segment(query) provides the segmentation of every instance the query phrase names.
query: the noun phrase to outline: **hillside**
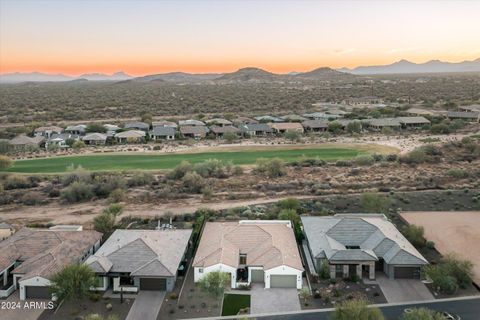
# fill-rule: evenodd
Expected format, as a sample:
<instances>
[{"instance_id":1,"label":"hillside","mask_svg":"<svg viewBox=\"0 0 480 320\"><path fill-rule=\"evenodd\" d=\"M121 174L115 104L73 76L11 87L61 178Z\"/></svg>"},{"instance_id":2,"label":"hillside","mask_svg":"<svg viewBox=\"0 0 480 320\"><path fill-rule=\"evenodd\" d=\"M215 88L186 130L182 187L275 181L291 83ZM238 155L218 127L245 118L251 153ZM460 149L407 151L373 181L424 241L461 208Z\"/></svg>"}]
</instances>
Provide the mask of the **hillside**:
<instances>
[{"instance_id":1,"label":"hillside","mask_svg":"<svg viewBox=\"0 0 480 320\"><path fill-rule=\"evenodd\" d=\"M217 79L217 81L240 82L274 82L283 80L284 76L272 73L259 68L249 67L245 67L247 68L242 68L234 72L225 74Z\"/></svg>"}]
</instances>

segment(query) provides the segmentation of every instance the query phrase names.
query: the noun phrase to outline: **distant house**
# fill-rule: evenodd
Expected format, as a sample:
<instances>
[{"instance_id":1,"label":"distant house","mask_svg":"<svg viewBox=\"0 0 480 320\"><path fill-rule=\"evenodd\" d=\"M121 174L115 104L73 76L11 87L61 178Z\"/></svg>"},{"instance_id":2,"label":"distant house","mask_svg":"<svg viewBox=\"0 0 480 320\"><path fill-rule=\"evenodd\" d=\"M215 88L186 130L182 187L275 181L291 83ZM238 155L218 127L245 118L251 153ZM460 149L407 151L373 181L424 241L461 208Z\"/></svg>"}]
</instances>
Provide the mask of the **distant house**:
<instances>
[{"instance_id":1,"label":"distant house","mask_svg":"<svg viewBox=\"0 0 480 320\"><path fill-rule=\"evenodd\" d=\"M110 124L105 124L103 125L104 127L107 131L108 132L115 132L121 129L119 126Z\"/></svg>"},{"instance_id":2,"label":"distant house","mask_svg":"<svg viewBox=\"0 0 480 320\"><path fill-rule=\"evenodd\" d=\"M201 121L192 119L187 119L189 120L180 120L179 122L179 126L205 126L205 123Z\"/></svg>"},{"instance_id":3,"label":"distant house","mask_svg":"<svg viewBox=\"0 0 480 320\"><path fill-rule=\"evenodd\" d=\"M0 241L1 241L11 236L15 231L15 230L12 225L2 222L0 224ZM0 278L0 282L1 284L1 280Z\"/></svg>"},{"instance_id":4,"label":"distant house","mask_svg":"<svg viewBox=\"0 0 480 320\"><path fill-rule=\"evenodd\" d=\"M125 131L117 133L114 136L118 143L140 143L145 142L146 133L144 131L138 130L127 130L129 131Z\"/></svg>"},{"instance_id":5,"label":"distant house","mask_svg":"<svg viewBox=\"0 0 480 320\"><path fill-rule=\"evenodd\" d=\"M401 117L395 118L399 120L402 126L403 127L409 129L417 129L421 128L426 125L430 125L431 123L429 120L422 116L418 116L414 117Z\"/></svg>"},{"instance_id":6,"label":"distant house","mask_svg":"<svg viewBox=\"0 0 480 320\"><path fill-rule=\"evenodd\" d=\"M237 135L240 133L240 130L237 128L231 125L225 126L220 126L214 125L209 127L210 131L210 132L218 138L223 138L225 134L229 133Z\"/></svg>"},{"instance_id":7,"label":"distant house","mask_svg":"<svg viewBox=\"0 0 480 320\"><path fill-rule=\"evenodd\" d=\"M428 110L420 108L413 107L406 110L407 115L408 114L414 116L434 116L435 114L435 112Z\"/></svg>"},{"instance_id":8,"label":"distant house","mask_svg":"<svg viewBox=\"0 0 480 320\"><path fill-rule=\"evenodd\" d=\"M302 124L298 123L271 123L270 126L276 134L277 133L284 133L288 131L293 131L301 133L305 132L303 127Z\"/></svg>"},{"instance_id":9,"label":"distant house","mask_svg":"<svg viewBox=\"0 0 480 320\"><path fill-rule=\"evenodd\" d=\"M447 113L447 117L452 120L458 119L470 122L479 122L480 120L480 112L464 111L457 111L455 112L449 112Z\"/></svg>"},{"instance_id":10,"label":"distant house","mask_svg":"<svg viewBox=\"0 0 480 320\"><path fill-rule=\"evenodd\" d=\"M149 133L151 140L174 140L175 138L175 133L176 131L174 127L164 126L154 126L152 130Z\"/></svg>"},{"instance_id":11,"label":"distant house","mask_svg":"<svg viewBox=\"0 0 480 320\"><path fill-rule=\"evenodd\" d=\"M312 112L314 113L309 113L303 114L303 117L313 120L334 120L342 117L341 115L329 114L328 114L324 112Z\"/></svg>"},{"instance_id":12,"label":"distant house","mask_svg":"<svg viewBox=\"0 0 480 320\"><path fill-rule=\"evenodd\" d=\"M239 126L240 131L244 134L246 134L250 136L265 136L270 135L273 133L273 129L271 127L264 123L254 123L252 124L246 124Z\"/></svg>"},{"instance_id":13,"label":"distant house","mask_svg":"<svg viewBox=\"0 0 480 320\"><path fill-rule=\"evenodd\" d=\"M85 144L92 145L105 145L105 144L107 140L107 135L102 133L89 133L82 137L82 139Z\"/></svg>"},{"instance_id":14,"label":"distant house","mask_svg":"<svg viewBox=\"0 0 480 320\"><path fill-rule=\"evenodd\" d=\"M191 126L181 125L180 128L180 134L185 138L189 138L198 139L205 138L207 133L209 132L209 129L205 126L197 125L199 126Z\"/></svg>"},{"instance_id":15,"label":"distant house","mask_svg":"<svg viewBox=\"0 0 480 320\"><path fill-rule=\"evenodd\" d=\"M342 102L345 104L354 106L371 105L379 104L383 104L383 99L380 98L375 96L368 96L364 97L355 97L346 99Z\"/></svg>"},{"instance_id":16,"label":"distant house","mask_svg":"<svg viewBox=\"0 0 480 320\"><path fill-rule=\"evenodd\" d=\"M93 289L99 291L111 289L115 292L124 292L133 293L144 290L165 291L173 291L179 267L185 268L185 252L187 251L192 230L188 229L160 230L127 230L117 229L100 248L95 254L89 257L85 263L96 273L98 280L98 285Z\"/></svg>"},{"instance_id":17,"label":"distant house","mask_svg":"<svg viewBox=\"0 0 480 320\"><path fill-rule=\"evenodd\" d=\"M307 120L306 118L299 115L294 114L290 114L290 115L281 116L280 118L284 121L289 122L301 122Z\"/></svg>"},{"instance_id":18,"label":"distant house","mask_svg":"<svg viewBox=\"0 0 480 320\"><path fill-rule=\"evenodd\" d=\"M62 133L60 134L52 134L52 136L46 141L45 146L47 148L52 145L56 145L60 148L68 148L69 146L67 143L68 140L72 140L76 141L80 140L81 136L73 134L67 133Z\"/></svg>"},{"instance_id":19,"label":"distant house","mask_svg":"<svg viewBox=\"0 0 480 320\"><path fill-rule=\"evenodd\" d=\"M384 128L390 128L397 129L401 127L401 125L400 121L396 118L380 118L376 119L370 119L362 120L362 121L369 129L373 130L378 131Z\"/></svg>"},{"instance_id":20,"label":"distant house","mask_svg":"<svg viewBox=\"0 0 480 320\"><path fill-rule=\"evenodd\" d=\"M238 126L248 124L257 124L260 122L256 120L251 118L245 117L237 117L237 118L233 120L233 123Z\"/></svg>"},{"instance_id":21,"label":"distant house","mask_svg":"<svg viewBox=\"0 0 480 320\"><path fill-rule=\"evenodd\" d=\"M351 123L356 122L354 123L359 123L360 126L363 130L363 126L362 121L355 119L338 119L333 122L335 122L339 124L343 130L346 130L348 125Z\"/></svg>"},{"instance_id":22,"label":"distant house","mask_svg":"<svg viewBox=\"0 0 480 320\"><path fill-rule=\"evenodd\" d=\"M34 135L37 136L41 136L46 138L46 139L50 138L51 135L55 133L59 134L63 132L63 128L56 126L41 126L43 127L39 127L34 130Z\"/></svg>"},{"instance_id":23,"label":"distant house","mask_svg":"<svg viewBox=\"0 0 480 320\"><path fill-rule=\"evenodd\" d=\"M33 298L40 299L52 299L49 291L50 277L68 265L78 263L82 263L99 248L102 234L92 230L84 230L80 227L73 229L66 228L54 229L39 229L23 228L8 238L0 242L0 279L3 279L3 286L0 286L0 297L5 297L9 295L16 289L20 289L20 300Z\"/></svg>"},{"instance_id":24,"label":"distant house","mask_svg":"<svg viewBox=\"0 0 480 320\"><path fill-rule=\"evenodd\" d=\"M255 117L255 121L256 120L261 123L279 122L278 123L285 121L284 120L278 117L276 117L268 115L263 115L265 116L259 116Z\"/></svg>"},{"instance_id":25,"label":"distant house","mask_svg":"<svg viewBox=\"0 0 480 320\"><path fill-rule=\"evenodd\" d=\"M231 279L230 284L231 288L237 288L243 285L249 285L253 283L260 283L266 288L302 288L302 274L304 270L293 230L290 221L243 220L235 222L206 222L192 266L194 270L194 282L198 282L205 276L211 272L220 271L229 273Z\"/></svg>"},{"instance_id":26,"label":"distant house","mask_svg":"<svg viewBox=\"0 0 480 320\"><path fill-rule=\"evenodd\" d=\"M153 120L152 125L153 130L155 127L170 127L175 129L179 127L178 126L175 122L165 120L162 120L158 121L154 121Z\"/></svg>"},{"instance_id":27,"label":"distant house","mask_svg":"<svg viewBox=\"0 0 480 320\"><path fill-rule=\"evenodd\" d=\"M146 132L150 129L150 125L148 123L142 122L136 121L138 122L130 122L125 124L124 128L127 129L140 130Z\"/></svg>"},{"instance_id":28,"label":"distant house","mask_svg":"<svg viewBox=\"0 0 480 320\"><path fill-rule=\"evenodd\" d=\"M15 150L27 150L27 149L40 147L41 144L44 143L45 139L43 136L29 137L25 135L20 135L8 141L9 145Z\"/></svg>"},{"instance_id":29,"label":"distant house","mask_svg":"<svg viewBox=\"0 0 480 320\"><path fill-rule=\"evenodd\" d=\"M375 279L377 273L381 272L391 279L405 278L420 279L421 275L421 267L429 263L383 214L338 214L330 217L301 216L306 241L306 249L308 264L312 268L311 272L318 273L323 264L327 264L331 278L348 278L355 275L359 278Z\"/></svg>"},{"instance_id":30,"label":"distant house","mask_svg":"<svg viewBox=\"0 0 480 320\"><path fill-rule=\"evenodd\" d=\"M220 118L216 118L208 120L207 119L206 124L207 124L211 126L215 125L215 126L219 127L232 126L232 122L228 120Z\"/></svg>"},{"instance_id":31,"label":"distant house","mask_svg":"<svg viewBox=\"0 0 480 320\"><path fill-rule=\"evenodd\" d=\"M302 126L304 127L305 131L312 132L322 132L327 131L328 127L328 121L324 120L307 120L302 122Z\"/></svg>"},{"instance_id":32,"label":"distant house","mask_svg":"<svg viewBox=\"0 0 480 320\"><path fill-rule=\"evenodd\" d=\"M464 106L460 106L457 108L461 111L468 112L480 112L480 106L479 104L475 104L473 105Z\"/></svg>"},{"instance_id":33,"label":"distant house","mask_svg":"<svg viewBox=\"0 0 480 320\"><path fill-rule=\"evenodd\" d=\"M86 132L86 128L87 126L83 124L79 124L81 125L76 125L68 126L65 130L65 132L70 134L75 135L83 136Z\"/></svg>"}]
</instances>

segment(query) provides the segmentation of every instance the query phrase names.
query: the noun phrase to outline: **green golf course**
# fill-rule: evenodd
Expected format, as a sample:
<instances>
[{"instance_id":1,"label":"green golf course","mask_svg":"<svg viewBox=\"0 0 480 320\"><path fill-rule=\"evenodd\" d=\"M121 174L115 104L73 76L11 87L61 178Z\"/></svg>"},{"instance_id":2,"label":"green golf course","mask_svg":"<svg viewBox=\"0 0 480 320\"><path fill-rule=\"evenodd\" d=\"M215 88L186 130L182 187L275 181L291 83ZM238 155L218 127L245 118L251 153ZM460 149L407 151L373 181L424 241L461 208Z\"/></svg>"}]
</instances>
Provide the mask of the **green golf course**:
<instances>
[{"instance_id":1,"label":"green golf course","mask_svg":"<svg viewBox=\"0 0 480 320\"><path fill-rule=\"evenodd\" d=\"M46 158L19 160L15 161L13 166L7 170L8 172L29 173L61 173L73 168L81 167L86 170L93 171L132 170L159 170L172 169L182 161L188 161L192 163L202 162L209 159L217 159L223 161L231 161L237 165L249 165L254 164L258 158L279 158L287 162L305 158L316 158L328 161L353 158L357 156L376 152L381 153L378 148L365 146L353 147L342 147L316 146L314 147L272 147L234 149L225 151L223 150L208 152L157 154L151 153L118 153L69 156L61 156Z\"/></svg>"}]
</instances>

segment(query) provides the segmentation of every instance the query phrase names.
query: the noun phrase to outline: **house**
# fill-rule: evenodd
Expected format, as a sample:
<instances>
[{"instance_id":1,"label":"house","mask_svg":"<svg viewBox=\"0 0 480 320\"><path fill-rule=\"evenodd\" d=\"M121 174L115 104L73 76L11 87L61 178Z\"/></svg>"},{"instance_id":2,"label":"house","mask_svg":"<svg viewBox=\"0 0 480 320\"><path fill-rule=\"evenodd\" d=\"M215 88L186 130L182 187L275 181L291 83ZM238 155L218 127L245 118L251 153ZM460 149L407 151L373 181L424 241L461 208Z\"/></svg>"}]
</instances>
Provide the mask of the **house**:
<instances>
[{"instance_id":1,"label":"house","mask_svg":"<svg viewBox=\"0 0 480 320\"><path fill-rule=\"evenodd\" d=\"M349 124L352 123L359 123L361 128L363 129L363 125L361 121L356 119L339 119L334 121L334 122L339 123L342 129L345 130L346 130Z\"/></svg>"},{"instance_id":2,"label":"house","mask_svg":"<svg viewBox=\"0 0 480 320\"><path fill-rule=\"evenodd\" d=\"M145 141L146 134L144 131L138 130L127 130L129 131L125 131L117 133L114 136L118 143L141 143Z\"/></svg>"},{"instance_id":3,"label":"house","mask_svg":"<svg viewBox=\"0 0 480 320\"><path fill-rule=\"evenodd\" d=\"M111 124L105 124L103 125L107 132L115 132L121 129L119 126Z\"/></svg>"},{"instance_id":4,"label":"house","mask_svg":"<svg viewBox=\"0 0 480 320\"><path fill-rule=\"evenodd\" d=\"M218 127L232 126L233 123L230 121L225 119L219 118L216 118L208 120L207 119L206 124L207 124L211 126L214 125Z\"/></svg>"},{"instance_id":5,"label":"house","mask_svg":"<svg viewBox=\"0 0 480 320\"><path fill-rule=\"evenodd\" d=\"M187 119L189 120L180 120L179 122L179 126L205 126L205 123L201 121L192 119Z\"/></svg>"},{"instance_id":6,"label":"house","mask_svg":"<svg viewBox=\"0 0 480 320\"><path fill-rule=\"evenodd\" d=\"M303 114L303 117L313 120L334 120L342 117L341 115L329 114L328 114L324 112L312 112L314 113L309 113Z\"/></svg>"},{"instance_id":7,"label":"house","mask_svg":"<svg viewBox=\"0 0 480 320\"><path fill-rule=\"evenodd\" d=\"M174 127L166 126L155 126L149 133L151 140L174 140L175 138L175 133L176 131Z\"/></svg>"},{"instance_id":8,"label":"house","mask_svg":"<svg viewBox=\"0 0 480 320\"><path fill-rule=\"evenodd\" d=\"M9 224L4 222L0 222L0 241L1 241L11 236L15 231L15 230L12 225Z\"/></svg>"},{"instance_id":9,"label":"house","mask_svg":"<svg viewBox=\"0 0 480 320\"><path fill-rule=\"evenodd\" d=\"M473 105L464 106L460 106L457 108L461 111L468 112L480 112L480 106L479 104L475 104Z\"/></svg>"},{"instance_id":10,"label":"house","mask_svg":"<svg viewBox=\"0 0 480 320\"><path fill-rule=\"evenodd\" d=\"M407 114L413 116L434 116L436 113L432 111L420 108L413 107L406 110L406 112Z\"/></svg>"},{"instance_id":11,"label":"house","mask_svg":"<svg viewBox=\"0 0 480 320\"><path fill-rule=\"evenodd\" d=\"M264 136L269 135L273 133L273 129L271 127L264 123L254 123L250 124L245 124L240 126L239 128L242 133L251 136Z\"/></svg>"},{"instance_id":12,"label":"house","mask_svg":"<svg viewBox=\"0 0 480 320\"><path fill-rule=\"evenodd\" d=\"M48 139L54 133L55 133L59 134L63 132L63 128L56 126L41 126L43 127L39 127L34 130L34 136L40 136L44 137Z\"/></svg>"},{"instance_id":13,"label":"house","mask_svg":"<svg viewBox=\"0 0 480 320\"><path fill-rule=\"evenodd\" d=\"M367 127L373 130L378 131L384 128L400 129L401 125L400 121L396 118L379 118L377 119L367 119L362 121Z\"/></svg>"},{"instance_id":14,"label":"house","mask_svg":"<svg viewBox=\"0 0 480 320\"><path fill-rule=\"evenodd\" d=\"M138 121L136 122L130 122L125 124L124 129L128 129L139 130L146 132L150 129L150 125L147 123Z\"/></svg>"},{"instance_id":15,"label":"house","mask_svg":"<svg viewBox=\"0 0 480 320\"><path fill-rule=\"evenodd\" d=\"M62 133L58 134L52 134L50 138L46 141L45 146L47 149L52 145L56 145L60 148L67 148L70 146L67 144L67 140L80 140L80 136L68 133Z\"/></svg>"},{"instance_id":16,"label":"house","mask_svg":"<svg viewBox=\"0 0 480 320\"><path fill-rule=\"evenodd\" d=\"M277 122L283 122L283 119L277 117L266 115L262 116L255 117L255 120L262 123Z\"/></svg>"},{"instance_id":17,"label":"house","mask_svg":"<svg viewBox=\"0 0 480 320\"><path fill-rule=\"evenodd\" d=\"M194 282L198 282L208 273L218 271L230 273L231 288L236 288L254 283L263 283L265 288L285 287L301 289L303 268L294 233L290 221L245 220L234 222L206 222L193 263L194 271Z\"/></svg>"},{"instance_id":18,"label":"house","mask_svg":"<svg viewBox=\"0 0 480 320\"><path fill-rule=\"evenodd\" d=\"M307 258L317 273L323 264L328 264L331 278L347 278L355 275L360 278L364 277L375 280L376 272L382 272L391 279L402 278L420 279L422 266L428 264L427 261L383 214L338 214L333 216L322 217L306 216L301 217L305 236L307 243Z\"/></svg>"},{"instance_id":19,"label":"house","mask_svg":"<svg viewBox=\"0 0 480 320\"><path fill-rule=\"evenodd\" d=\"M80 125L76 125L68 126L65 130L65 132L73 135L77 135L81 136L85 134L87 125L81 124Z\"/></svg>"},{"instance_id":20,"label":"house","mask_svg":"<svg viewBox=\"0 0 480 320\"><path fill-rule=\"evenodd\" d=\"M29 137L25 135L20 135L8 141L9 145L15 150L25 150L34 148L38 148L45 140L46 139L42 136Z\"/></svg>"},{"instance_id":21,"label":"house","mask_svg":"<svg viewBox=\"0 0 480 320\"><path fill-rule=\"evenodd\" d=\"M304 129L301 123L271 123L270 126L276 134L277 133L284 133L288 131L292 131L302 133L304 132Z\"/></svg>"},{"instance_id":22,"label":"house","mask_svg":"<svg viewBox=\"0 0 480 320\"><path fill-rule=\"evenodd\" d=\"M244 125L247 124L257 124L260 122L256 120L248 117L237 117L237 118L233 120L233 123L238 126Z\"/></svg>"},{"instance_id":23,"label":"house","mask_svg":"<svg viewBox=\"0 0 480 320\"><path fill-rule=\"evenodd\" d=\"M422 116L417 116L413 117L399 117L397 118L401 124L403 128L412 129L418 129L431 124L429 120Z\"/></svg>"},{"instance_id":24,"label":"house","mask_svg":"<svg viewBox=\"0 0 480 320\"><path fill-rule=\"evenodd\" d=\"M213 134L218 138L223 138L225 134L229 133L232 134L238 135L240 132L241 131L237 128L231 125L227 126L220 126L214 125L209 128L212 133Z\"/></svg>"},{"instance_id":25,"label":"house","mask_svg":"<svg viewBox=\"0 0 480 320\"><path fill-rule=\"evenodd\" d=\"M327 131L328 127L328 121L322 120L307 120L302 122L302 126L304 127L305 131L314 132L322 132Z\"/></svg>"},{"instance_id":26,"label":"house","mask_svg":"<svg viewBox=\"0 0 480 320\"><path fill-rule=\"evenodd\" d=\"M365 97L357 97L349 98L344 100L343 103L347 105L359 106L372 105L376 105L383 104L383 99L380 98L375 96L367 96Z\"/></svg>"},{"instance_id":27,"label":"house","mask_svg":"<svg viewBox=\"0 0 480 320\"><path fill-rule=\"evenodd\" d=\"M179 127L178 126L175 122L165 120L162 120L158 121L154 121L153 120L152 125L153 130L155 127L170 127L175 129Z\"/></svg>"},{"instance_id":28,"label":"house","mask_svg":"<svg viewBox=\"0 0 480 320\"><path fill-rule=\"evenodd\" d=\"M196 125L194 126L180 126L180 134L185 138L191 138L196 139L205 138L207 133L209 132L209 130L206 126Z\"/></svg>"},{"instance_id":29,"label":"house","mask_svg":"<svg viewBox=\"0 0 480 320\"><path fill-rule=\"evenodd\" d=\"M82 140L86 143L84 144L93 145L105 145L105 144L107 140L107 135L102 133L89 133L82 137Z\"/></svg>"},{"instance_id":30,"label":"house","mask_svg":"<svg viewBox=\"0 0 480 320\"><path fill-rule=\"evenodd\" d=\"M281 116L280 118L284 121L289 122L301 122L307 120L306 118L299 115L294 114L290 114L290 115Z\"/></svg>"},{"instance_id":31,"label":"house","mask_svg":"<svg viewBox=\"0 0 480 320\"><path fill-rule=\"evenodd\" d=\"M77 226L77 228L70 228L42 229L22 228L10 237L0 242L0 278L3 283L0 290L0 297L7 297L16 289L20 289L20 301L31 298L46 299L52 298L49 289L51 276L60 271L69 264L82 263L100 247L101 233L93 230L85 230Z\"/></svg>"},{"instance_id":32,"label":"house","mask_svg":"<svg viewBox=\"0 0 480 320\"><path fill-rule=\"evenodd\" d=\"M141 290L173 291L178 271L180 266L185 267L185 252L187 251L192 230L188 229L142 230L129 229L125 230L117 229L100 248L96 253L88 258L85 263L95 272L98 278L98 285L92 290L104 291L110 288L115 292L121 292L135 293Z\"/></svg>"},{"instance_id":33,"label":"house","mask_svg":"<svg viewBox=\"0 0 480 320\"><path fill-rule=\"evenodd\" d=\"M470 122L479 122L480 120L480 112L466 111L456 111L454 112L449 112L447 113L447 117L452 120L458 119Z\"/></svg>"}]
</instances>

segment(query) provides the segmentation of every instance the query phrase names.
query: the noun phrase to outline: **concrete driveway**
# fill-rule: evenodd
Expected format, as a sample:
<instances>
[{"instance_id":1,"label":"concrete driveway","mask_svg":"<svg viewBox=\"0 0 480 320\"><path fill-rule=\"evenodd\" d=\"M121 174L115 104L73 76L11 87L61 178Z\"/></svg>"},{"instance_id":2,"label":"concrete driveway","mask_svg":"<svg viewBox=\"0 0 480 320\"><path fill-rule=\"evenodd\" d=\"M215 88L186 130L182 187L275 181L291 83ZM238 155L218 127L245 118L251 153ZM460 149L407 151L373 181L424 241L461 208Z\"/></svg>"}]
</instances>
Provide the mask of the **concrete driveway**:
<instances>
[{"instance_id":1,"label":"concrete driveway","mask_svg":"<svg viewBox=\"0 0 480 320\"><path fill-rule=\"evenodd\" d=\"M20 302L20 309L11 309L5 308L0 310L0 319L3 320L37 320L45 309L41 308L25 308L25 302L39 301L40 302L48 303L49 300L43 300L39 299L24 301L20 301L19 296L19 291L17 290L4 300L0 300L0 301L5 302Z\"/></svg>"},{"instance_id":2,"label":"concrete driveway","mask_svg":"<svg viewBox=\"0 0 480 320\"><path fill-rule=\"evenodd\" d=\"M416 302L430 300L435 299L428 289L420 280L410 279L397 279L393 280L389 279L384 275L377 274L377 278L376 281L380 287L386 298L389 303L404 302Z\"/></svg>"},{"instance_id":3,"label":"concrete driveway","mask_svg":"<svg viewBox=\"0 0 480 320\"><path fill-rule=\"evenodd\" d=\"M152 291L147 290L139 292L125 320L156 320L165 296L166 292L164 291Z\"/></svg>"},{"instance_id":4,"label":"concrete driveway","mask_svg":"<svg viewBox=\"0 0 480 320\"><path fill-rule=\"evenodd\" d=\"M297 289L291 288L277 288L265 289L262 284L254 284L251 289L251 314L256 314L291 311L299 311L301 308Z\"/></svg>"}]
</instances>

